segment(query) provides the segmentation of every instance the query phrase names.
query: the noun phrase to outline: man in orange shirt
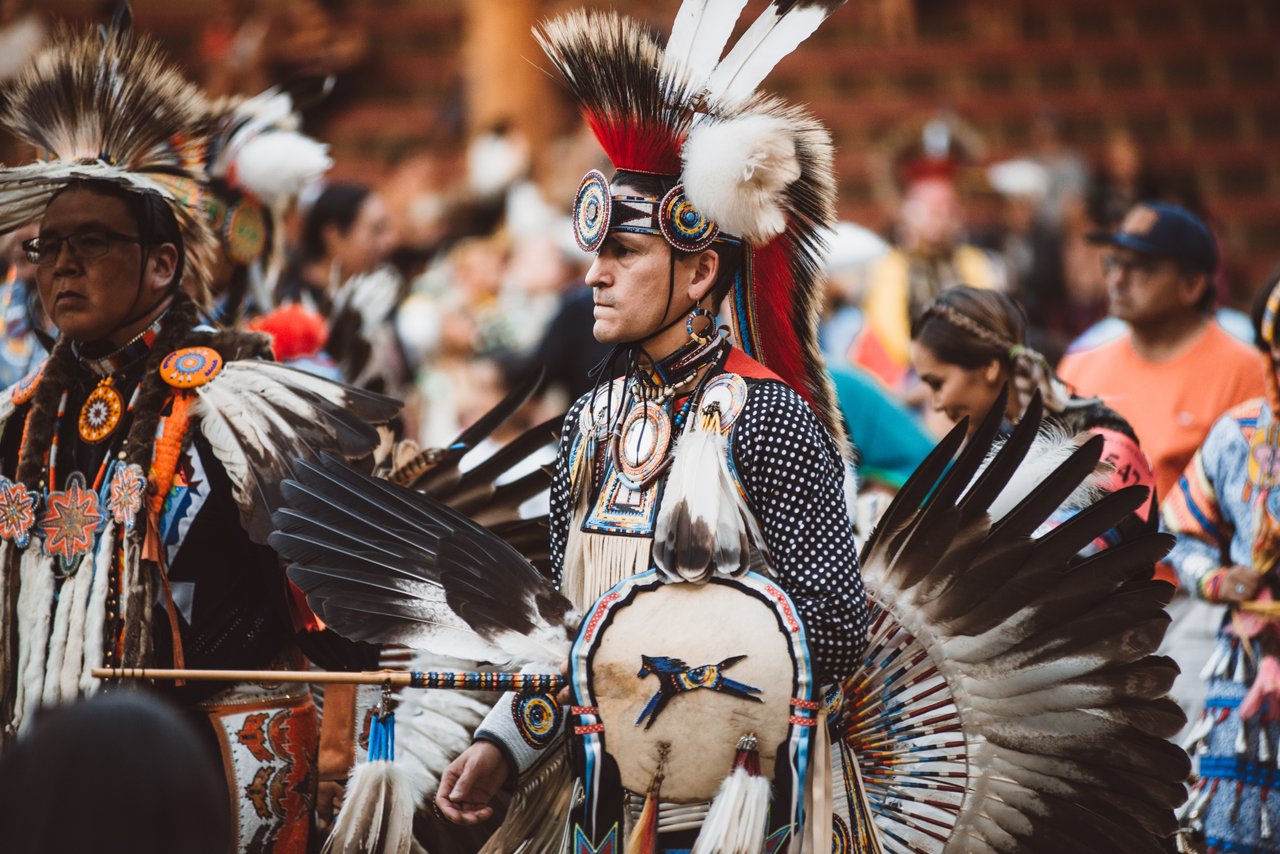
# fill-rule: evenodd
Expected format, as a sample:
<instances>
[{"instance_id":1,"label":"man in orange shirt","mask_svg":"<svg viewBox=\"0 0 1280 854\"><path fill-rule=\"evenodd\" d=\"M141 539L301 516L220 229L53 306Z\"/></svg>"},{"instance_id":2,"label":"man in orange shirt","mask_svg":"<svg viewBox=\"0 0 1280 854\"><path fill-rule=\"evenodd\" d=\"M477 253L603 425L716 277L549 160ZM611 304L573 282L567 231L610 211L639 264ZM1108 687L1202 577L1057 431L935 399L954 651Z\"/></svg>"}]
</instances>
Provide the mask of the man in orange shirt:
<instances>
[{"instance_id":1,"label":"man in orange shirt","mask_svg":"<svg viewBox=\"0 0 1280 854\"><path fill-rule=\"evenodd\" d=\"M1058 375L1080 394L1099 396L1130 423L1153 466L1158 496L1161 500L1175 488L1179 477L1219 416L1237 404L1264 394L1264 364L1261 354L1223 330L1213 318L1214 294L1211 278L1219 263L1216 243L1202 220L1183 208L1160 202L1145 202L1132 207L1116 233L1092 236L1094 241L1108 245L1104 261L1111 314L1129 324L1130 332L1083 352L1068 353L1059 366ZM1177 660L1183 672L1170 692L1193 720L1197 720L1205 691L1196 677L1212 650L1222 609L1180 594L1169 606L1172 622L1161 651ZM1176 583L1172 570L1160 564L1156 577Z\"/></svg>"},{"instance_id":2,"label":"man in orange shirt","mask_svg":"<svg viewBox=\"0 0 1280 854\"><path fill-rule=\"evenodd\" d=\"M1211 280L1219 259L1212 233L1200 219L1181 207L1161 202L1145 202L1129 210L1118 232L1093 236L1093 240L1110 246L1104 259L1111 314L1129 324L1130 332L1086 351L1069 353L1060 364L1058 374L1080 394L1100 397L1131 424L1153 466L1159 498L1168 494L1216 419L1235 404L1264 394L1264 367L1259 353L1223 330L1213 318L1214 294Z\"/></svg>"}]
</instances>

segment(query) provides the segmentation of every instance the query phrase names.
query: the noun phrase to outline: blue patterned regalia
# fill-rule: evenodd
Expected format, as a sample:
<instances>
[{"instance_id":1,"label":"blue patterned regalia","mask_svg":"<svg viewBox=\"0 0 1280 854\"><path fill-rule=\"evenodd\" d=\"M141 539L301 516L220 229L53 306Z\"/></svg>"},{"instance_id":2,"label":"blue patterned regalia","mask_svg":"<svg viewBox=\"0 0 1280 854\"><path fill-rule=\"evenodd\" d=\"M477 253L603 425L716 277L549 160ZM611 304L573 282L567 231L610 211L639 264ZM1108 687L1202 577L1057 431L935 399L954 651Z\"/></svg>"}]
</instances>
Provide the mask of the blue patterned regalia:
<instances>
[{"instance_id":1,"label":"blue patterned regalia","mask_svg":"<svg viewBox=\"0 0 1280 854\"><path fill-rule=\"evenodd\" d=\"M1276 317L1280 296L1278 287L1268 300L1262 336L1269 346L1268 396L1240 404L1219 418L1162 508L1164 526L1178 538L1167 560L1176 568L1184 588L1202 599L1230 604L1215 650L1203 671L1208 686L1204 714L1187 735L1185 745L1198 762L1197 781L1181 818L1187 842L1222 852L1280 852L1280 797L1272 791L1277 783L1276 747L1280 732L1280 605L1280 589L1273 571L1280 557L1280 399L1276 392ZM1252 569L1257 576L1256 590L1229 574L1231 567Z\"/></svg>"}]
</instances>

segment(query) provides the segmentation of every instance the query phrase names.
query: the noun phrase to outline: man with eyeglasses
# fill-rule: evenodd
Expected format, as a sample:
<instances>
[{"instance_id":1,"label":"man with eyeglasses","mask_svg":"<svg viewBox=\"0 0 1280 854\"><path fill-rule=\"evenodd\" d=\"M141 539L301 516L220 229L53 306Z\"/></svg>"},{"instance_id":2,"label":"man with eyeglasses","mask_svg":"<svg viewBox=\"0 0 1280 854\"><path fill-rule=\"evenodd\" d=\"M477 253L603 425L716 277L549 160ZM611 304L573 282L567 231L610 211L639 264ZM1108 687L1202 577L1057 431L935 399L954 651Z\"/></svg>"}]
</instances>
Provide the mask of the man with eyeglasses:
<instances>
[{"instance_id":1,"label":"man with eyeglasses","mask_svg":"<svg viewBox=\"0 0 1280 854\"><path fill-rule=\"evenodd\" d=\"M60 332L47 359L0 395L0 694L0 746L26 733L41 708L74 702L111 684L94 675L97 668L277 669L297 667L302 655L329 669L368 669L377 655L329 634L289 587L277 555L265 541L272 530L270 515L294 459L326 452L369 464L383 425L399 411L398 403L273 364L267 338L241 330L215 330L202 321L212 236L200 205L205 102L199 92L119 15L110 30L64 31L7 91L0 122L49 156L25 166L0 167L0 234L35 224L35 236L22 242L44 310ZM195 680L154 686L201 724L210 752L223 763L233 823L225 848L303 854L308 850L315 790L318 710L305 686ZM42 850L20 827L2 826L0 850Z\"/></svg>"},{"instance_id":2,"label":"man with eyeglasses","mask_svg":"<svg viewBox=\"0 0 1280 854\"><path fill-rule=\"evenodd\" d=\"M1153 466L1158 500L1164 501L1176 488L1181 474L1219 416L1241 402L1264 395L1264 365L1261 355L1223 329L1214 318L1215 295L1212 280L1219 261L1215 240L1204 222L1186 209L1164 202L1144 202L1132 207L1116 232L1091 235L1091 240L1104 246L1104 268L1111 314L1129 325L1126 333L1093 348L1068 354L1059 365L1058 375L1083 395L1097 395L1130 422ZM1204 695L1204 685L1195 678L1212 650L1221 608L1179 593L1169 606L1172 622L1161 651L1177 661L1183 671L1170 693L1193 721L1197 719ZM1159 563L1156 576L1177 584L1173 568ZM1224 598L1242 595L1228 590Z\"/></svg>"}]
</instances>

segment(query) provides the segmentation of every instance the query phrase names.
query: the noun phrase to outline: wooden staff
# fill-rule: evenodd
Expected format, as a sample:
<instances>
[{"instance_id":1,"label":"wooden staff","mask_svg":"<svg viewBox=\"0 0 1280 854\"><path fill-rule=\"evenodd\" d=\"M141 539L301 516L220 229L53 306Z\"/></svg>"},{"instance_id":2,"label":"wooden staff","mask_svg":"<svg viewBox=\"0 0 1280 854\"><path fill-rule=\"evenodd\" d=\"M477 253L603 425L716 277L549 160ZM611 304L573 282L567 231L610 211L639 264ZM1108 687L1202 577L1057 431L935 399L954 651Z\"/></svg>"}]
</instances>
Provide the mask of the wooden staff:
<instances>
[{"instance_id":1,"label":"wooden staff","mask_svg":"<svg viewBox=\"0 0 1280 854\"><path fill-rule=\"evenodd\" d=\"M558 674L411 671L387 670L364 672L220 670L128 668L94 668L91 675L100 679L143 679L168 680L280 683L327 683L389 685L397 687L528 693L555 693L566 685L565 677Z\"/></svg>"}]
</instances>

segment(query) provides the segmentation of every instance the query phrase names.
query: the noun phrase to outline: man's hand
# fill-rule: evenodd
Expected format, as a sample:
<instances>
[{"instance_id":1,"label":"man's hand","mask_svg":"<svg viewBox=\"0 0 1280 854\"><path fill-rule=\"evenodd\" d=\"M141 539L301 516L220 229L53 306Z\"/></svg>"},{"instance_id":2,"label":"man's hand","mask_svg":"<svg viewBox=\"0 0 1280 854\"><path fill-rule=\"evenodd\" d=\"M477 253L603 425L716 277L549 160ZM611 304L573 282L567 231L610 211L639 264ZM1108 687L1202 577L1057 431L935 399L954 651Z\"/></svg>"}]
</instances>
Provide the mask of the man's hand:
<instances>
[{"instance_id":1,"label":"man's hand","mask_svg":"<svg viewBox=\"0 0 1280 854\"><path fill-rule=\"evenodd\" d=\"M493 810L489 803L508 777L509 769L505 758L496 746L486 741L477 741L456 758L445 770L436 794L435 804L440 814L449 821L459 824L472 825L486 820L492 816Z\"/></svg>"},{"instance_id":2,"label":"man's hand","mask_svg":"<svg viewBox=\"0 0 1280 854\"><path fill-rule=\"evenodd\" d=\"M560 675L565 679L564 687L558 692L555 698L557 703L561 706L566 708L572 701L572 689L569 680L569 663L567 659L562 663L559 671Z\"/></svg>"},{"instance_id":3,"label":"man's hand","mask_svg":"<svg viewBox=\"0 0 1280 854\"><path fill-rule=\"evenodd\" d=\"M1251 568L1237 565L1228 568L1218 592L1218 598L1220 602L1236 604L1251 600L1256 593L1261 581L1261 577L1258 572Z\"/></svg>"},{"instance_id":4,"label":"man's hand","mask_svg":"<svg viewBox=\"0 0 1280 854\"><path fill-rule=\"evenodd\" d=\"M326 833L331 829L332 823L341 808L345 790L345 783L334 781L320 781L317 786L316 805L317 824L320 830Z\"/></svg>"}]
</instances>

